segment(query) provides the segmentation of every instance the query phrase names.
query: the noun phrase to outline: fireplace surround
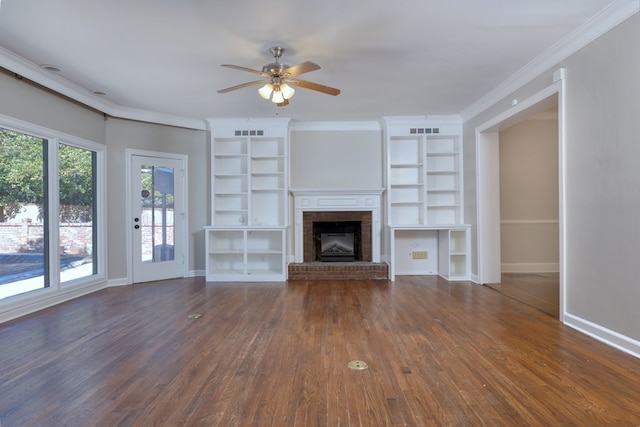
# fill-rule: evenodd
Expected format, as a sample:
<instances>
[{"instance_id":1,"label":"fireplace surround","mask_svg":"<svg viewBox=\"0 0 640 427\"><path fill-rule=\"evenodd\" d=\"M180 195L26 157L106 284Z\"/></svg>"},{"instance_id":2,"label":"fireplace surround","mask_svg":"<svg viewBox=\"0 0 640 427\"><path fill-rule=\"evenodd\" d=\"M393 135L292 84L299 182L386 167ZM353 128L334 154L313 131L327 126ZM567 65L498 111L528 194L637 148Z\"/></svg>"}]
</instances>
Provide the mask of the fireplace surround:
<instances>
[{"instance_id":1,"label":"fireplace surround","mask_svg":"<svg viewBox=\"0 0 640 427\"><path fill-rule=\"evenodd\" d=\"M362 261L371 262L371 211L309 211L303 213L303 262L308 262L321 261L321 234L333 232L338 233L343 232L354 234L354 257L353 261Z\"/></svg>"},{"instance_id":2,"label":"fireplace surround","mask_svg":"<svg viewBox=\"0 0 640 427\"><path fill-rule=\"evenodd\" d=\"M361 221L361 262L380 263L381 231L381 196L384 189L290 189L294 199L294 240L293 263L314 262L313 241L313 221Z\"/></svg>"}]
</instances>

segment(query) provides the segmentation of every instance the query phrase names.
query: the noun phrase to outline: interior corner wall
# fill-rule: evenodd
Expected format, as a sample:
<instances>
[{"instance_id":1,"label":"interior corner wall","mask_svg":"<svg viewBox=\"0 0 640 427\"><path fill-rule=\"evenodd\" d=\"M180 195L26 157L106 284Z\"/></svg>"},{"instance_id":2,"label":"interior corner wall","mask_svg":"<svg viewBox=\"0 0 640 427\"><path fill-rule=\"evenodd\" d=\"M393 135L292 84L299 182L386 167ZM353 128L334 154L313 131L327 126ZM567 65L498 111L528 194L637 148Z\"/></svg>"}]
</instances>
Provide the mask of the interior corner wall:
<instances>
[{"instance_id":1,"label":"interior corner wall","mask_svg":"<svg viewBox=\"0 0 640 427\"><path fill-rule=\"evenodd\" d=\"M640 296L636 268L640 245L640 228L637 223L640 206L640 169L637 165L640 154L640 78L640 14L637 13L561 62L464 124L465 186L465 219L477 229L476 196L476 128L510 109L512 99L527 99L552 84L552 73L560 67L566 70L564 98L565 106L564 128L565 132L564 199L565 217L565 313L591 327L595 336L600 333L638 343L640 339L640 311L637 306ZM474 247L472 272L477 273L477 239L474 232L472 243Z\"/></svg>"},{"instance_id":2,"label":"interior corner wall","mask_svg":"<svg viewBox=\"0 0 640 427\"><path fill-rule=\"evenodd\" d=\"M290 187L295 188L373 189L383 188L382 131L356 130L321 130L305 131L291 131L290 140Z\"/></svg>"},{"instance_id":3,"label":"interior corner wall","mask_svg":"<svg viewBox=\"0 0 640 427\"><path fill-rule=\"evenodd\" d=\"M127 216L125 195L126 191L126 149L133 149L180 154L188 156L188 205L187 209L189 230L189 261L188 270L194 273L205 269L204 248L204 226L208 224L210 208L208 163L209 155L208 133L203 131L111 118L107 121L107 182L108 226L109 240L108 244L109 280L117 280L127 277L126 240L126 226L132 222Z\"/></svg>"}]
</instances>

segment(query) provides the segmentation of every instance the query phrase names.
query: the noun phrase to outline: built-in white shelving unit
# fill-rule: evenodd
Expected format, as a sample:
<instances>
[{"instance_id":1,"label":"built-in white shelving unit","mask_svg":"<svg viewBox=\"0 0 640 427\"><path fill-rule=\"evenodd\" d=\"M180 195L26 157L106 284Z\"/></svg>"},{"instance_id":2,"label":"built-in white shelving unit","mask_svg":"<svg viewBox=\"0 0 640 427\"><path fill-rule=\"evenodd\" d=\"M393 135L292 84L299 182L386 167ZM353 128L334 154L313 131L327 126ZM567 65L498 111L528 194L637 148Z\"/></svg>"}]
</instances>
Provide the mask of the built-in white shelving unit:
<instances>
[{"instance_id":1,"label":"built-in white shelving unit","mask_svg":"<svg viewBox=\"0 0 640 427\"><path fill-rule=\"evenodd\" d=\"M205 228L207 257L206 268L206 280L235 281L280 281L286 279L286 233L288 205L287 175L288 119L244 119L210 120L211 136L211 184L212 190L211 225Z\"/></svg>"},{"instance_id":2,"label":"built-in white shelving unit","mask_svg":"<svg viewBox=\"0 0 640 427\"><path fill-rule=\"evenodd\" d=\"M267 229L235 228L226 228L206 227L206 242L207 264L206 281L278 281L285 280L286 273L284 260L285 246L285 230L281 228Z\"/></svg>"},{"instance_id":3,"label":"built-in white shelving unit","mask_svg":"<svg viewBox=\"0 0 640 427\"><path fill-rule=\"evenodd\" d=\"M387 255L389 259L391 280L398 274L439 274L449 280L465 280L469 278L468 254L469 226L463 223L462 172L462 131L460 119L456 117L385 117L383 122L386 151L386 201Z\"/></svg>"}]
</instances>

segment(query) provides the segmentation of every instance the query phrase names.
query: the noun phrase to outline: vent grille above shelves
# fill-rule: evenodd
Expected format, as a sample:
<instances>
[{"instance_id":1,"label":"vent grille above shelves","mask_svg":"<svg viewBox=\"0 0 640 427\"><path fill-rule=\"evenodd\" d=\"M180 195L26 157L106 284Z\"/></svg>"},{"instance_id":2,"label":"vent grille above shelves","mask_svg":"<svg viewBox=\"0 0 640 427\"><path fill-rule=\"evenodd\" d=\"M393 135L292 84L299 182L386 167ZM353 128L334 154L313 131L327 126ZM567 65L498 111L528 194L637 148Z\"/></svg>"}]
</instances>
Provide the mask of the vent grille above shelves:
<instances>
[{"instance_id":1,"label":"vent grille above shelves","mask_svg":"<svg viewBox=\"0 0 640 427\"><path fill-rule=\"evenodd\" d=\"M235 130L234 133L235 136L264 136L264 131L262 130Z\"/></svg>"},{"instance_id":2,"label":"vent grille above shelves","mask_svg":"<svg viewBox=\"0 0 640 427\"><path fill-rule=\"evenodd\" d=\"M439 128L410 128L410 134L437 134L441 133Z\"/></svg>"}]
</instances>

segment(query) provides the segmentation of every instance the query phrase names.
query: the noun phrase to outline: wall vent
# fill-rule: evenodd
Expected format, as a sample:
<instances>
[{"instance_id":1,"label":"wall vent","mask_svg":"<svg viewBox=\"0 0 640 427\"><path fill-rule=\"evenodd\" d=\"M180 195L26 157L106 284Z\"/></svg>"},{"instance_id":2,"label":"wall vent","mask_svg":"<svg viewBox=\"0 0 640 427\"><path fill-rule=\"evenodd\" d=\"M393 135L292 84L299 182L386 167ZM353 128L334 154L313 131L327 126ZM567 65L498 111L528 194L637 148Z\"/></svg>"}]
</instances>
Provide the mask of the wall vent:
<instances>
[{"instance_id":1,"label":"wall vent","mask_svg":"<svg viewBox=\"0 0 640 427\"><path fill-rule=\"evenodd\" d=\"M263 136L265 131L261 130L235 130L235 136Z\"/></svg>"},{"instance_id":2,"label":"wall vent","mask_svg":"<svg viewBox=\"0 0 640 427\"><path fill-rule=\"evenodd\" d=\"M441 133L439 128L410 128L410 134L437 134Z\"/></svg>"}]
</instances>

